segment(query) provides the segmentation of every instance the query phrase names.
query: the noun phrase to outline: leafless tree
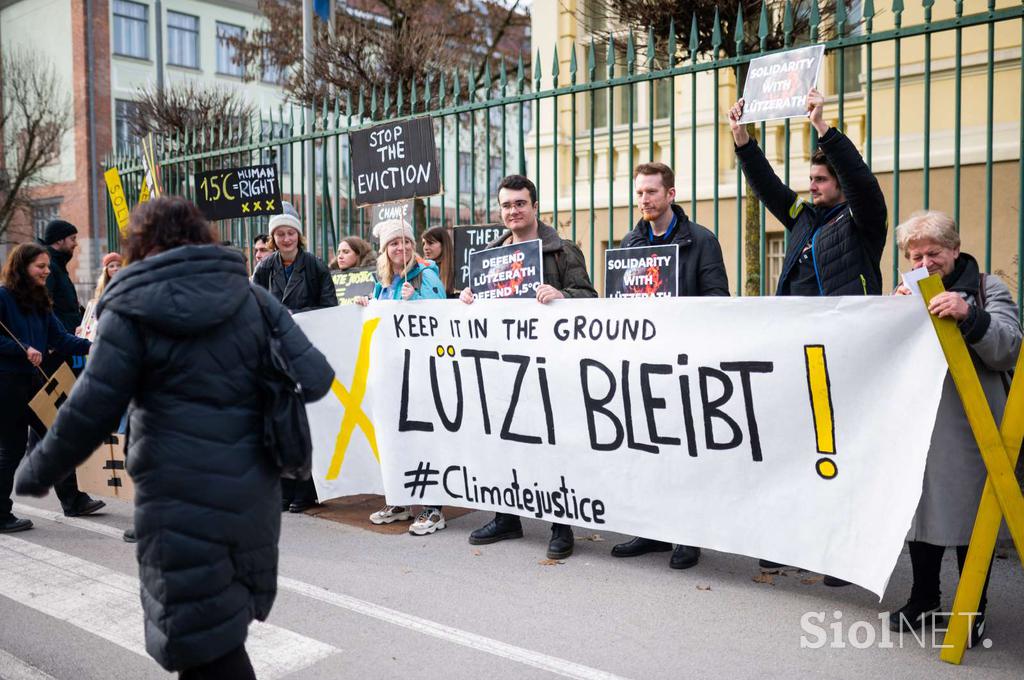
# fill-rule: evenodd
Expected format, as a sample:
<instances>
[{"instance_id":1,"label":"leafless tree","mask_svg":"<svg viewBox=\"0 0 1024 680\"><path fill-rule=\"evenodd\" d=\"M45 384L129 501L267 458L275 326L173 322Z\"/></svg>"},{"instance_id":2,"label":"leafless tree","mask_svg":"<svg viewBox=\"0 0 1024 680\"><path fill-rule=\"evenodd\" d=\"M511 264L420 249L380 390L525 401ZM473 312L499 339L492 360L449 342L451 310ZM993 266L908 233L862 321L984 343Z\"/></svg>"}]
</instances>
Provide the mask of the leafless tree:
<instances>
[{"instance_id":1,"label":"leafless tree","mask_svg":"<svg viewBox=\"0 0 1024 680\"><path fill-rule=\"evenodd\" d=\"M16 214L29 206L31 189L43 184L43 170L58 161L61 153L61 140L70 129L72 118L71 97L52 64L28 50L17 49L3 52L0 58L0 239L5 234Z\"/></svg>"}]
</instances>

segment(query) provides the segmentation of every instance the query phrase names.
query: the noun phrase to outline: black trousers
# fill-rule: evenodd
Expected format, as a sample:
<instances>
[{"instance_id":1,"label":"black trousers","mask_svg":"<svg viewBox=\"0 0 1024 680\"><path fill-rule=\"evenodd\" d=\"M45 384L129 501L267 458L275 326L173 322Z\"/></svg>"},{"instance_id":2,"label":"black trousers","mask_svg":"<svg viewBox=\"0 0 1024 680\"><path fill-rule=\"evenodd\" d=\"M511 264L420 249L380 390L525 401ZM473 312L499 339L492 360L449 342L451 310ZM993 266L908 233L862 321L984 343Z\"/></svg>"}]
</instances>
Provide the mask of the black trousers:
<instances>
[{"instance_id":1,"label":"black trousers","mask_svg":"<svg viewBox=\"0 0 1024 680\"><path fill-rule=\"evenodd\" d=\"M181 671L179 675L179 680L257 680L249 658L243 645L225 655L206 664Z\"/></svg>"},{"instance_id":2,"label":"black trousers","mask_svg":"<svg viewBox=\"0 0 1024 680\"><path fill-rule=\"evenodd\" d=\"M8 373L0 372L0 521L10 519L12 504L11 497L15 472L26 452L30 427L39 439L45 434L45 428L27 404L42 386L41 375ZM56 484L54 488L63 508L67 510L73 509L83 494L78 490L76 477L73 471L68 477Z\"/></svg>"},{"instance_id":3,"label":"black trousers","mask_svg":"<svg viewBox=\"0 0 1024 680\"><path fill-rule=\"evenodd\" d=\"M282 500L290 503L315 502L317 498L313 479L303 480L292 479L281 477Z\"/></svg>"},{"instance_id":4,"label":"black trousers","mask_svg":"<svg viewBox=\"0 0 1024 680\"><path fill-rule=\"evenodd\" d=\"M913 576L913 582L911 594L911 600L926 602L938 602L941 596L940 585L940 575L942 558L945 551L945 547L918 541L910 541L909 546ZM961 574L963 570L969 546L956 546L958 567ZM983 589L978 611L983 614L986 610L987 600L987 590L991 574L991 565Z\"/></svg>"}]
</instances>

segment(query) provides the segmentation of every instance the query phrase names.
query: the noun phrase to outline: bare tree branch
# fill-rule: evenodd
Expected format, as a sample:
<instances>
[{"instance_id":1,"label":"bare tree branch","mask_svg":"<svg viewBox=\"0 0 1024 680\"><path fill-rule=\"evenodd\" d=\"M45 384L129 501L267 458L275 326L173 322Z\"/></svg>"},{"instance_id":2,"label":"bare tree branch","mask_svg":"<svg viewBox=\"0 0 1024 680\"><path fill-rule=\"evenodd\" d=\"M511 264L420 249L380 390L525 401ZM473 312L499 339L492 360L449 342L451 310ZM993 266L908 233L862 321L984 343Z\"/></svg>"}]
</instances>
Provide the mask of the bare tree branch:
<instances>
[{"instance_id":1,"label":"bare tree branch","mask_svg":"<svg viewBox=\"0 0 1024 680\"><path fill-rule=\"evenodd\" d=\"M70 96L52 64L27 50L4 51L0 59L0 80L2 84L2 101L0 105L0 236L6 233L15 214L29 207L29 191L42 183L42 170L60 159L62 137L70 130L72 109Z\"/></svg>"},{"instance_id":2,"label":"bare tree branch","mask_svg":"<svg viewBox=\"0 0 1024 680\"><path fill-rule=\"evenodd\" d=\"M135 113L129 121L133 134L141 137L151 133L162 139L162 144L175 146L162 151L178 154L192 153L204 148L226 147L240 144L248 138L256 110L237 89L221 86L208 86L192 80L166 87L161 94L153 84L137 90ZM204 133L202 137L195 137L198 132Z\"/></svg>"}]
</instances>

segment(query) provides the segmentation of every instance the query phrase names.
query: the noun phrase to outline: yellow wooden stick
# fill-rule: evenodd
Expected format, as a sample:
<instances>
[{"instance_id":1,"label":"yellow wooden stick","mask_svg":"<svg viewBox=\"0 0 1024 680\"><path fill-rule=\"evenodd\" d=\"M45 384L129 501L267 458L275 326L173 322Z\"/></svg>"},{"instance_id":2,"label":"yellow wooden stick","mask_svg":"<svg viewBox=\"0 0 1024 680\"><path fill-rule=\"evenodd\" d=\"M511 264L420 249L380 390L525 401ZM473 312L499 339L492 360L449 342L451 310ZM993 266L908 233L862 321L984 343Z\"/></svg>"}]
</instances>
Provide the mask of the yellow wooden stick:
<instances>
[{"instance_id":1,"label":"yellow wooden stick","mask_svg":"<svg viewBox=\"0 0 1024 680\"><path fill-rule=\"evenodd\" d=\"M940 656L945 661L959 664L966 643L969 618L958 613L976 611L998 532L1000 512L1005 517L1019 555L1024 555L1024 497L1017 483L1013 469L1021 436L1016 436L1017 448L1012 447L1012 441L1005 442L996 425L966 344L954 320L930 316L949 366L950 372L964 406L965 412L989 475L977 519L967 563L960 581L946 642L952 646L944 649ZM926 304L944 290L940 276L932 275L919 283ZM1012 430L1021 428L1015 421L1021 418L1017 405L1018 397L1007 404L1003 433L1013 435ZM990 532L992 541L984 557L985 540ZM995 530L991 529L993 513L995 517ZM1022 392L1019 388L1011 391L1011 395ZM984 503L986 497L993 498L994 502ZM975 545L975 538L983 541Z\"/></svg>"},{"instance_id":2,"label":"yellow wooden stick","mask_svg":"<svg viewBox=\"0 0 1024 680\"><path fill-rule=\"evenodd\" d=\"M953 614L944 639L941 659L949 663L960 664L966 648L970 627L970 619L964 613L977 612L997 541L1002 518L1002 513L990 481L986 481L970 542L968 553L958 586L952 610ZM1001 428L1001 433L1011 467L1016 465L1024 434L1024 380L1015 379L1012 383L1005 407ZM1024 370L1024 352L1020 352L1014 374L1021 375ZM1024 566L1024 556L1018 554Z\"/></svg>"}]
</instances>

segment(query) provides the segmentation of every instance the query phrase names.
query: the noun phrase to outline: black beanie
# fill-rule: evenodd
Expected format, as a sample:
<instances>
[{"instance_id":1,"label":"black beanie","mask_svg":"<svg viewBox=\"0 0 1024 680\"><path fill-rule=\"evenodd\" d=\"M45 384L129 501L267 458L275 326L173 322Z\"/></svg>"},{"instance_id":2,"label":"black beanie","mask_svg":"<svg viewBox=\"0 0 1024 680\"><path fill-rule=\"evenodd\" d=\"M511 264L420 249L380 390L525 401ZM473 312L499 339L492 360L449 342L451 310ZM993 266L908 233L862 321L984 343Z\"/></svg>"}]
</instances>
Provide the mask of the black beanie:
<instances>
[{"instance_id":1,"label":"black beanie","mask_svg":"<svg viewBox=\"0 0 1024 680\"><path fill-rule=\"evenodd\" d=\"M49 222L45 227L42 241L44 245L51 245L65 238L78 232L77 227L66 221L57 219Z\"/></svg>"}]
</instances>

